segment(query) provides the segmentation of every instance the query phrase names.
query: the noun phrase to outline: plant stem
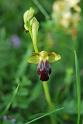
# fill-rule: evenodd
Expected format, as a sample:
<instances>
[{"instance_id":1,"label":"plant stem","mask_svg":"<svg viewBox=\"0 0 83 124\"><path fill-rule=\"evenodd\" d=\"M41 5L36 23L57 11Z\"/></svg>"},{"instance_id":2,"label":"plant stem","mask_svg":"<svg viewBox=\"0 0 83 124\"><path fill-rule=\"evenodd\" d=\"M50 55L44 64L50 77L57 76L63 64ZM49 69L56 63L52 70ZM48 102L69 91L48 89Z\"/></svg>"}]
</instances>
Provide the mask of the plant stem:
<instances>
[{"instance_id":1,"label":"plant stem","mask_svg":"<svg viewBox=\"0 0 83 124\"><path fill-rule=\"evenodd\" d=\"M43 86L46 99L47 102L50 107L52 107L53 106L49 92L48 85L48 83L44 81L43 83L42 81Z\"/></svg>"},{"instance_id":2,"label":"plant stem","mask_svg":"<svg viewBox=\"0 0 83 124\"><path fill-rule=\"evenodd\" d=\"M49 93L48 82L44 81L42 82L45 96L46 100L48 104L49 109L51 112L54 108L55 110L55 108L52 102L51 97ZM50 115L51 122L52 124L56 124L55 121L54 116L52 115Z\"/></svg>"},{"instance_id":3,"label":"plant stem","mask_svg":"<svg viewBox=\"0 0 83 124\"><path fill-rule=\"evenodd\" d=\"M37 41L37 39L33 40L32 34L30 29L29 31L30 35L32 39L33 45L33 47L36 53L38 53L38 48L36 43Z\"/></svg>"},{"instance_id":4,"label":"plant stem","mask_svg":"<svg viewBox=\"0 0 83 124\"><path fill-rule=\"evenodd\" d=\"M34 43L33 42L33 46L36 53L38 53L38 48L36 44Z\"/></svg>"}]
</instances>

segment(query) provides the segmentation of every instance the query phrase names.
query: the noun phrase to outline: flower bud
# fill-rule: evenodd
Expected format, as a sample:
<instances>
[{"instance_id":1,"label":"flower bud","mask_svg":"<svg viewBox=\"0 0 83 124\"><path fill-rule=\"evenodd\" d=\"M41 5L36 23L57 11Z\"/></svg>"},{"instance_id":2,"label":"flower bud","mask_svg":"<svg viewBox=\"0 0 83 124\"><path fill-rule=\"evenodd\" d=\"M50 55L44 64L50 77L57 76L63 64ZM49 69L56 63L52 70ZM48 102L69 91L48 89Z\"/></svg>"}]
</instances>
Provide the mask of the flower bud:
<instances>
[{"instance_id":1,"label":"flower bud","mask_svg":"<svg viewBox=\"0 0 83 124\"><path fill-rule=\"evenodd\" d=\"M24 22L26 25L27 21L31 21L29 20L33 17L34 13L34 9L32 8L31 8L25 12L23 18L24 18Z\"/></svg>"}]
</instances>

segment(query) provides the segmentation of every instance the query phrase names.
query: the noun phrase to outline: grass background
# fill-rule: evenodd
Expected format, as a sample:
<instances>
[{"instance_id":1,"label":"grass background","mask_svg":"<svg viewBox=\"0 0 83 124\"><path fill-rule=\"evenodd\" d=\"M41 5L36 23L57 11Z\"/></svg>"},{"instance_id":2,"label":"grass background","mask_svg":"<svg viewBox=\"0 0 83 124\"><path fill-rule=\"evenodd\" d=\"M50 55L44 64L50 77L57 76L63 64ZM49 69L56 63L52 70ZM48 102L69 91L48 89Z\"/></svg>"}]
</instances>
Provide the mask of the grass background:
<instances>
[{"instance_id":1,"label":"grass background","mask_svg":"<svg viewBox=\"0 0 83 124\"><path fill-rule=\"evenodd\" d=\"M56 27L52 27L51 23L48 19L48 16L51 17L53 0L49 0L49 2L46 0L39 0L40 4L36 3L35 0L23 0L25 1L17 0L13 0L15 1L9 0L0 0L0 116L0 124L24 124L30 120L39 116L41 116L41 113L45 113L48 111L48 107L46 102L44 96L42 85L36 72L36 65L34 65L30 64L26 61L31 54L33 50L32 42L28 32L26 33L23 26L23 15L25 11L31 7L35 8L36 17L38 20L40 24L38 39L38 46L40 51L42 50L53 51L57 52L61 54L62 58L59 62L55 63L52 64L52 73L50 77L50 79L48 83L51 96L54 103L59 109L60 106L60 108L64 106L64 110L57 113L57 118L56 116L57 124L76 124L77 119L80 108L81 108L81 121L77 124L82 124L83 119L83 89L82 84L83 78L83 47L82 49L83 43L83 27L82 29L83 21L83 1L81 0L80 5L82 10L81 14L81 18L82 18L79 24L78 29L77 39L73 41L70 35L67 35L61 31L56 30ZM34 122L34 124L50 124L49 116L48 116ZM79 72L78 71L78 65L77 61L79 61L79 67L80 65ZM78 51L77 52L77 56L76 53L74 56L74 50ZM77 72L75 76L75 73L75 69L77 69ZM81 84L81 94L79 87ZM80 94L81 96L81 102L79 103L80 99ZM78 95L77 92L77 86L78 88ZM46 11L44 12L43 7ZM77 104L79 104L79 105L77 108ZM80 76L80 80L79 82L79 78ZM41 4L42 8L40 6Z\"/></svg>"}]
</instances>

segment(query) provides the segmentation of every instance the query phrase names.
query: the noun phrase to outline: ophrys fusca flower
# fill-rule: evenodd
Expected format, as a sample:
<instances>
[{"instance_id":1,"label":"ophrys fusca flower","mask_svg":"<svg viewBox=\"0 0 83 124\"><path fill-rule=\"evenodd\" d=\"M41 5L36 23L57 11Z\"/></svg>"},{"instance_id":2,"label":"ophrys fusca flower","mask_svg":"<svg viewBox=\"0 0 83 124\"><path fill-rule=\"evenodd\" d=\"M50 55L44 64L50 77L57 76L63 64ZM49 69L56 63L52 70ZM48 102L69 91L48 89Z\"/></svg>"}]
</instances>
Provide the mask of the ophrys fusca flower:
<instances>
[{"instance_id":1,"label":"ophrys fusca flower","mask_svg":"<svg viewBox=\"0 0 83 124\"><path fill-rule=\"evenodd\" d=\"M61 59L61 56L58 54L54 52L41 51L41 52L36 53L34 52L30 58L28 60L29 63L37 64L37 73L39 74L40 78L40 80L45 81L47 81L48 80L51 73L51 67L50 63L57 61Z\"/></svg>"}]
</instances>

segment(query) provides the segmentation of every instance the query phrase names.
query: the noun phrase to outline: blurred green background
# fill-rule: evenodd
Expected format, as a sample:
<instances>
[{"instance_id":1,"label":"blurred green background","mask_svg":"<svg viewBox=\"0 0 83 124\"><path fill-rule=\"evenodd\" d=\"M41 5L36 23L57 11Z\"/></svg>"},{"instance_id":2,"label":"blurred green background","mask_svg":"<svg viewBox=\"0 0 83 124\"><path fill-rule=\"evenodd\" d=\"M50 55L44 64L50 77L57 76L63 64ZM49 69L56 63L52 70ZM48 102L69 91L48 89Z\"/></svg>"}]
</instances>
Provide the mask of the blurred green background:
<instances>
[{"instance_id":1,"label":"blurred green background","mask_svg":"<svg viewBox=\"0 0 83 124\"><path fill-rule=\"evenodd\" d=\"M82 84L83 78L83 18L83 12L81 14L81 20L79 24L78 29L77 39L73 40L70 35L65 34L63 31L58 31L45 16L41 11L41 9L39 9L39 5L34 1L36 0L0 0L0 113L2 113L12 97L13 90L14 92L15 90L19 81L20 85L17 93L14 100L13 99L12 104L7 112L2 116L0 116L0 124L25 124L28 120L32 120L33 118L37 117L37 114L46 112L48 111L48 107L46 102L45 99L43 91L42 84L36 72L36 65L30 64L27 62L28 56L29 58L32 52L33 52L33 48L31 39L29 33L24 30L23 21L23 15L25 11L31 7L35 8L35 15L38 20L40 24L38 38L38 47L40 51L42 50L53 51L58 52L62 57L62 58L59 62L55 63L52 64L52 73L48 82L50 93L53 101L56 106L60 107L64 106L64 111L59 112L57 115L57 124L76 124L77 112L75 105L76 97L76 82L75 73L74 54L73 50L76 49L77 51L78 58L80 67L81 87L81 123L79 124L82 124L83 110L83 89ZM48 15L51 19L52 10L52 7L54 0L39 0L41 6L45 9L48 14ZM33 123L35 124L50 124L49 117L46 117ZM83 1L81 0L81 1L80 5L82 10L83 11Z\"/></svg>"}]
</instances>

